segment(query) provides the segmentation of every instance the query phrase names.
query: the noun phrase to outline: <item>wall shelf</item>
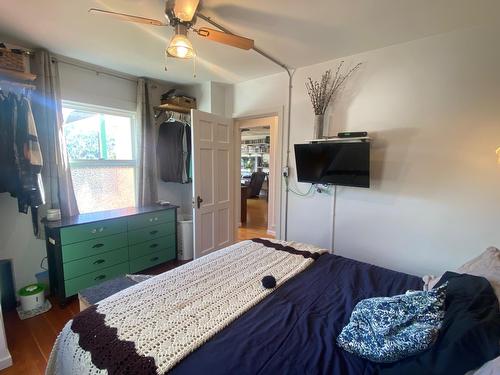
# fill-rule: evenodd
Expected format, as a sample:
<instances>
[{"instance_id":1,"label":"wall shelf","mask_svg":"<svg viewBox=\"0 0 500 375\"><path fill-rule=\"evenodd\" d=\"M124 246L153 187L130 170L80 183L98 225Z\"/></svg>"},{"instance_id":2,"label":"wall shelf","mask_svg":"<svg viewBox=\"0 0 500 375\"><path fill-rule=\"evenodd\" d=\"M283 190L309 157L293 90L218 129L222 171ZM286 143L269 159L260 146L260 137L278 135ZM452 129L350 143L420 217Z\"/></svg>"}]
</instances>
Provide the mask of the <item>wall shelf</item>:
<instances>
[{"instance_id":1,"label":"wall shelf","mask_svg":"<svg viewBox=\"0 0 500 375\"><path fill-rule=\"evenodd\" d=\"M0 68L0 78L1 80L12 81L22 82L29 81L34 81L37 77L36 75L29 73L17 71L6 69Z\"/></svg>"},{"instance_id":2,"label":"wall shelf","mask_svg":"<svg viewBox=\"0 0 500 375\"><path fill-rule=\"evenodd\" d=\"M157 110L163 110L176 112L189 114L191 110L192 109L188 108L173 104L162 104L158 106L155 106L154 109Z\"/></svg>"},{"instance_id":3,"label":"wall shelf","mask_svg":"<svg viewBox=\"0 0 500 375\"><path fill-rule=\"evenodd\" d=\"M338 137L322 138L320 139L306 140L307 143L317 143L338 142L370 142L371 138L367 136L368 137L342 137L344 138Z\"/></svg>"}]
</instances>

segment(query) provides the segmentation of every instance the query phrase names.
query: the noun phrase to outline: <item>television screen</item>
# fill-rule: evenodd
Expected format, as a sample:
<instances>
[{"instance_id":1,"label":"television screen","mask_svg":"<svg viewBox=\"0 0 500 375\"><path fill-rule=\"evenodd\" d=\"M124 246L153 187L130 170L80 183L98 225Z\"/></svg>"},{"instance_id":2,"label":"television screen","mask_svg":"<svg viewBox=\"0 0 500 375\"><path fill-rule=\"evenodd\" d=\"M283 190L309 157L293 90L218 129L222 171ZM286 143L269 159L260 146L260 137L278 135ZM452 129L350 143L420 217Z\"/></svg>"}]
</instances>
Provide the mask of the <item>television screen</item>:
<instances>
[{"instance_id":1,"label":"television screen","mask_svg":"<svg viewBox=\"0 0 500 375\"><path fill-rule=\"evenodd\" d=\"M328 184L359 187L370 187L369 175L370 177L370 142L331 142L329 143L295 144L295 153L298 181L319 184Z\"/></svg>"}]
</instances>

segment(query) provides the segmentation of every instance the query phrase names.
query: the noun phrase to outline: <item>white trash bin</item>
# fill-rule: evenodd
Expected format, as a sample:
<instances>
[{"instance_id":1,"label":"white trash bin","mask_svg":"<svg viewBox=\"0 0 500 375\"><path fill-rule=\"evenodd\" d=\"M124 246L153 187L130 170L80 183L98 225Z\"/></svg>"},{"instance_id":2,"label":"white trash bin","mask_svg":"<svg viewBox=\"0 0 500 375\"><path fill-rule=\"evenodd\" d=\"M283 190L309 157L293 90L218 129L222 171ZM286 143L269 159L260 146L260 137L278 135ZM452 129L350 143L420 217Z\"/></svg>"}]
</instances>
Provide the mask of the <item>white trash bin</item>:
<instances>
[{"instance_id":1,"label":"white trash bin","mask_svg":"<svg viewBox=\"0 0 500 375\"><path fill-rule=\"evenodd\" d=\"M178 215L177 227L178 231L177 235L178 255L178 260L189 260L193 259L193 223L192 216L188 215Z\"/></svg>"}]
</instances>

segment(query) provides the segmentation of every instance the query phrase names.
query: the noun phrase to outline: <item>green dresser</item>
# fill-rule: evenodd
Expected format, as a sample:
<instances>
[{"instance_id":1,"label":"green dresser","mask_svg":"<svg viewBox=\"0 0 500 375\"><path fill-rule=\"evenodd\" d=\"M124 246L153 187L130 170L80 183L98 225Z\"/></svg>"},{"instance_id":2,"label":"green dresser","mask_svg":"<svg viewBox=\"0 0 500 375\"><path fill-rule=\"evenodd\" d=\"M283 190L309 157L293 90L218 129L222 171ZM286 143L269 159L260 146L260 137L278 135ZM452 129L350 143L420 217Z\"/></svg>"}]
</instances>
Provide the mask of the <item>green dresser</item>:
<instances>
[{"instance_id":1,"label":"green dresser","mask_svg":"<svg viewBox=\"0 0 500 375\"><path fill-rule=\"evenodd\" d=\"M176 230L177 206L169 205L125 209L78 215L55 222L45 222L47 251L51 291L58 299L61 305L65 304L67 298L76 294L81 290L107 280L129 273L136 273L175 259L177 252L177 235Z\"/></svg>"}]
</instances>

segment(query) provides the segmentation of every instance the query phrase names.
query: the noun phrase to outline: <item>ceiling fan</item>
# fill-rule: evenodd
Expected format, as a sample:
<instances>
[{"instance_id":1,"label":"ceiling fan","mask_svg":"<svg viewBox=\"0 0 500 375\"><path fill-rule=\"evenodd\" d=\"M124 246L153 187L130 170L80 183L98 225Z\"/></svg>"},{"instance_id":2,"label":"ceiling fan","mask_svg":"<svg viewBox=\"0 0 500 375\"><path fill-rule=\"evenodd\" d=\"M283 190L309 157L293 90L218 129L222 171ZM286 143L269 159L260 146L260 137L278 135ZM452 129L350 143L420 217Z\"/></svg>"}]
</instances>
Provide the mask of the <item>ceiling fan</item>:
<instances>
[{"instance_id":1,"label":"ceiling fan","mask_svg":"<svg viewBox=\"0 0 500 375\"><path fill-rule=\"evenodd\" d=\"M189 30L193 31L199 36L203 38L234 47L246 50L254 48L254 41L250 39L225 32L205 27L195 28L198 13L200 18L207 19L208 17L204 16L198 12L199 0L167 0L165 3L165 11L166 23L158 20L116 12L93 8L89 9L89 13L105 15L114 17L120 20L139 23L156 26L170 26L175 29L175 33L166 49L167 56L185 59L189 59L195 57L195 51L190 41L187 36Z\"/></svg>"}]
</instances>

